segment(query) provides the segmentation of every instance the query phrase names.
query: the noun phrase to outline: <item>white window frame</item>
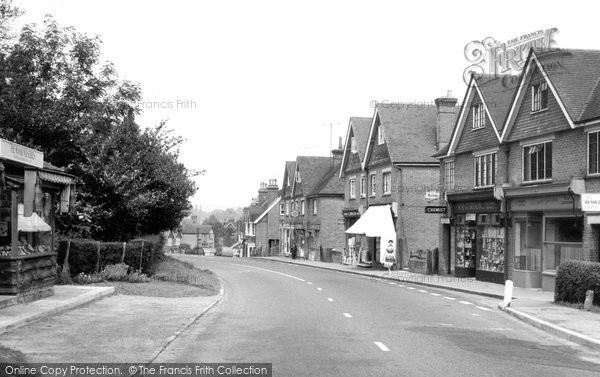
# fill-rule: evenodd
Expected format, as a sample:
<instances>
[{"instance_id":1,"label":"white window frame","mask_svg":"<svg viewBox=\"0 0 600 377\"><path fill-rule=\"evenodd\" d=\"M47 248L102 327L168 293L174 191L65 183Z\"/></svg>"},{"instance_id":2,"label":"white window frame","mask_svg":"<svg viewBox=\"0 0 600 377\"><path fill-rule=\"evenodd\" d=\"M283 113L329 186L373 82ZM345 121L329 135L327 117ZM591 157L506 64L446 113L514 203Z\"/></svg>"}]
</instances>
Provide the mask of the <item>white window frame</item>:
<instances>
[{"instance_id":1,"label":"white window frame","mask_svg":"<svg viewBox=\"0 0 600 377\"><path fill-rule=\"evenodd\" d=\"M369 177L369 187L370 197L376 197L376 189L377 191L376 178L377 174L375 173L371 173Z\"/></svg>"},{"instance_id":2,"label":"white window frame","mask_svg":"<svg viewBox=\"0 0 600 377\"><path fill-rule=\"evenodd\" d=\"M474 180L474 188L482 188L493 187L497 180L497 168L498 152L489 152L475 155L473 160L474 172L473 178ZM489 164L490 170L488 170L488 159L490 159ZM490 177L487 175L491 171ZM480 160L483 162L478 164Z\"/></svg>"},{"instance_id":3,"label":"white window frame","mask_svg":"<svg viewBox=\"0 0 600 377\"><path fill-rule=\"evenodd\" d=\"M299 170L296 170L295 175L295 182L300 183L301 183L301 180Z\"/></svg>"},{"instance_id":4,"label":"white window frame","mask_svg":"<svg viewBox=\"0 0 600 377\"><path fill-rule=\"evenodd\" d=\"M522 172L522 182L526 183L543 182L549 182L552 180L552 176L546 177L546 159L547 147L544 148L544 169L543 167L544 178L540 179L529 180L525 179L525 161L526 159L525 156L530 153L526 153L526 149L535 146L539 145L552 144L552 140L547 140L545 141L539 141L527 144L523 144L521 149L522 155L522 166L521 164ZM552 164L552 168L550 174L552 175L552 170L554 169L554 165L551 157L550 161ZM536 168L537 170L537 163ZM530 173L531 176L531 170Z\"/></svg>"},{"instance_id":5,"label":"white window frame","mask_svg":"<svg viewBox=\"0 0 600 377\"><path fill-rule=\"evenodd\" d=\"M318 213L318 207L317 198L313 198L313 215L317 215Z\"/></svg>"},{"instance_id":6,"label":"white window frame","mask_svg":"<svg viewBox=\"0 0 600 377\"><path fill-rule=\"evenodd\" d=\"M351 177L348 182L349 182L349 195L350 199L355 199L356 197L356 177L354 176L355 177Z\"/></svg>"},{"instance_id":7,"label":"white window frame","mask_svg":"<svg viewBox=\"0 0 600 377\"><path fill-rule=\"evenodd\" d=\"M600 129L595 129L597 130L592 130L587 133L587 175L593 176L600 175ZM596 170L597 171L593 172L589 169L591 168L590 163L590 138L593 133L596 138Z\"/></svg>"},{"instance_id":8,"label":"white window frame","mask_svg":"<svg viewBox=\"0 0 600 377\"><path fill-rule=\"evenodd\" d=\"M548 84L545 80L533 86L532 85L531 110L532 113L543 111L548 109L549 96L548 89ZM542 95L545 91L545 105L543 108L543 99Z\"/></svg>"},{"instance_id":9,"label":"white window frame","mask_svg":"<svg viewBox=\"0 0 600 377\"><path fill-rule=\"evenodd\" d=\"M286 210L285 215L288 216L290 215L290 201L288 201L290 200L286 201Z\"/></svg>"},{"instance_id":10,"label":"white window frame","mask_svg":"<svg viewBox=\"0 0 600 377\"><path fill-rule=\"evenodd\" d=\"M360 179L360 197L362 198L366 197L366 188L367 180L365 175L363 174Z\"/></svg>"},{"instance_id":11,"label":"white window frame","mask_svg":"<svg viewBox=\"0 0 600 377\"><path fill-rule=\"evenodd\" d=\"M485 127L486 123L486 118L484 105L481 102L480 104L474 105L472 107L473 130L481 129Z\"/></svg>"},{"instance_id":12,"label":"white window frame","mask_svg":"<svg viewBox=\"0 0 600 377\"><path fill-rule=\"evenodd\" d=\"M305 201L303 198L300 203L301 203L300 206L301 206L300 209L301 215L305 215Z\"/></svg>"},{"instance_id":13,"label":"white window frame","mask_svg":"<svg viewBox=\"0 0 600 377\"><path fill-rule=\"evenodd\" d=\"M383 145L385 142L384 132L383 127L382 125L379 125L377 130L378 136L378 145Z\"/></svg>"},{"instance_id":14,"label":"white window frame","mask_svg":"<svg viewBox=\"0 0 600 377\"><path fill-rule=\"evenodd\" d=\"M284 203L280 203L280 216L284 216L286 214L285 209L285 205Z\"/></svg>"},{"instance_id":15,"label":"white window frame","mask_svg":"<svg viewBox=\"0 0 600 377\"><path fill-rule=\"evenodd\" d=\"M455 168L454 159L450 159L452 160L448 160L444 161L444 187L448 190L454 190L455 176L454 178L455 172Z\"/></svg>"},{"instance_id":16,"label":"white window frame","mask_svg":"<svg viewBox=\"0 0 600 377\"><path fill-rule=\"evenodd\" d=\"M352 136L351 139L351 152L354 154L358 152L357 144L355 136Z\"/></svg>"},{"instance_id":17,"label":"white window frame","mask_svg":"<svg viewBox=\"0 0 600 377\"><path fill-rule=\"evenodd\" d=\"M382 171L382 191L383 195L391 195L392 187L391 189L392 183L392 174L391 169L386 169ZM386 189L386 177L389 177L389 181L387 184L388 187Z\"/></svg>"}]
</instances>

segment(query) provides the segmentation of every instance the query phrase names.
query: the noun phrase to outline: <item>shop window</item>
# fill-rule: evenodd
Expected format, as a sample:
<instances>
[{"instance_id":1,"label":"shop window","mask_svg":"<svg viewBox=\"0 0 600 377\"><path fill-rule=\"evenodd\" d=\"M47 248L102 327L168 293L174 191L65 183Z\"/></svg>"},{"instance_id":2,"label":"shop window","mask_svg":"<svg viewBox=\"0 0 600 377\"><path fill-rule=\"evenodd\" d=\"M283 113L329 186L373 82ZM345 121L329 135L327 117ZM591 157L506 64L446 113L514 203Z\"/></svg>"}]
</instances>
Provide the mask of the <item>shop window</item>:
<instances>
[{"instance_id":1,"label":"shop window","mask_svg":"<svg viewBox=\"0 0 600 377\"><path fill-rule=\"evenodd\" d=\"M492 153L476 156L475 157L475 187L477 188L493 186L495 183L497 171L497 153Z\"/></svg>"},{"instance_id":2,"label":"shop window","mask_svg":"<svg viewBox=\"0 0 600 377\"><path fill-rule=\"evenodd\" d=\"M504 272L504 241L505 231L503 227L500 227L500 216L497 214L479 214L478 224L480 227L480 237L481 243L479 255L479 269L494 272Z\"/></svg>"},{"instance_id":3,"label":"shop window","mask_svg":"<svg viewBox=\"0 0 600 377\"><path fill-rule=\"evenodd\" d=\"M583 260L583 251L582 247L583 237L583 218L545 218L545 232L543 260L544 262L544 270L555 270L562 262L570 260Z\"/></svg>"},{"instance_id":4,"label":"shop window","mask_svg":"<svg viewBox=\"0 0 600 377\"><path fill-rule=\"evenodd\" d=\"M548 105L548 86L546 82L543 82L534 86L533 85L532 96L532 112L535 112L547 109Z\"/></svg>"},{"instance_id":5,"label":"shop window","mask_svg":"<svg viewBox=\"0 0 600 377\"><path fill-rule=\"evenodd\" d=\"M485 110L483 104L480 104L472 106L473 128L474 129L479 129L484 127L485 125Z\"/></svg>"},{"instance_id":6,"label":"shop window","mask_svg":"<svg viewBox=\"0 0 600 377\"><path fill-rule=\"evenodd\" d=\"M476 258L476 243L477 239L476 228L476 218L472 215L468 214L466 215L457 215L456 224L456 259L455 266L461 268L475 268Z\"/></svg>"},{"instance_id":7,"label":"shop window","mask_svg":"<svg viewBox=\"0 0 600 377\"><path fill-rule=\"evenodd\" d=\"M12 239L12 235L11 228L12 224L11 211L12 203L11 198L11 194L10 190L4 190L3 194L0 197L0 256L11 256Z\"/></svg>"},{"instance_id":8,"label":"shop window","mask_svg":"<svg viewBox=\"0 0 600 377\"><path fill-rule=\"evenodd\" d=\"M523 181L533 181L550 180L552 177L552 142L546 142L533 145L523 146Z\"/></svg>"},{"instance_id":9,"label":"shop window","mask_svg":"<svg viewBox=\"0 0 600 377\"><path fill-rule=\"evenodd\" d=\"M600 174L600 131L597 131L588 133L588 174Z\"/></svg>"},{"instance_id":10,"label":"shop window","mask_svg":"<svg viewBox=\"0 0 600 377\"><path fill-rule=\"evenodd\" d=\"M515 244L514 269L518 270L535 271L539 271L541 268L541 228L541 219L535 218L525 218L521 219L516 219L514 224Z\"/></svg>"}]
</instances>

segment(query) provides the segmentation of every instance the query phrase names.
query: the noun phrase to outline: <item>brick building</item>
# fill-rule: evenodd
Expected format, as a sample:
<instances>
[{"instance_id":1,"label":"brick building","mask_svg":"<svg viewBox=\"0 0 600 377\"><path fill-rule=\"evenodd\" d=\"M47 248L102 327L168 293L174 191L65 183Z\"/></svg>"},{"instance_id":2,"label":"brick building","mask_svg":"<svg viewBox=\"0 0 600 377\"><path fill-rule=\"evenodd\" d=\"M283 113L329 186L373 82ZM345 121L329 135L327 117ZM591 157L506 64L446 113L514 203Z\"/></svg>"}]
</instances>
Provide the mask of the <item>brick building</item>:
<instances>
[{"instance_id":1,"label":"brick building","mask_svg":"<svg viewBox=\"0 0 600 377\"><path fill-rule=\"evenodd\" d=\"M474 194L481 195L490 190L494 200L488 201L490 193L482 203L491 203L477 205L477 197L462 196L464 209L463 214L455 210L461 194L447 194L451 210L450 223L456 227L463 226L471 229L471 236L450 234L450 248L456 248L453 274L457 274L456 263L460 249L465 257L465 245L472 246L472 258L476 271L492 264L498 266L494 259L504 254L504 277L513 280L516 286L540 288L553 291L556 271L561 262L571 260L599 261L598 240L600 236L598 208L582 208L583 194L593 199L600 194L600 51L578 50L558 50L548 52L530 53L516 86L495 94L487 94L485 90L477 91L489 105L492 98L501 103L511 102L503 115L501 106L496 117L489 108L485 110L486 119L478 115L477 102L464 107L460 112L479 119L465 120L464 130L460 130L461 120L455 129L456 145L451 145L443 159L445 168L444 184L464 185ZM486 137L487 142L468 158L469 142L461 141L471 127L470 135L482 133L478 126L491 128L492 124L481 124L482 120L495 123L499 138ZM496 229L484 233L483 225ZM495 200L497 208L495 212L490 204Z\"/></svg>"},{"instance_id":2,"label":"brick building","mask_svg":"<svg viewBox=\"0 0 600 377\"><path fill-rule=\"evenodd\" d=\"M269 252L270 248L273 244L278 244L278 234L274 235L272 229L268 228L272 221L273 215L269 216L264 215L266 210L269 215L271 212L270 208L279 196L279 190L276 180L272 179L269 184L262 182L258 191L258 196L252 199L250 206L244 208L243 213L244 233L242 237L242 242L243 246L242 255L247 257L255 255L261 255ZM259 216L261 221L256 222ZM260 229L256 228L260 224Z\"/></svg>"},{"instance_id":3,"label":"brick building","mask_svg":"<svg viewBox=\"0 0 600 377\"><path fill-rule=\"evenodd\" d=\"M279 205L281 198L276 179L271 179L265 188L269 194L267 200L268 206L254 221L255 238L256 246L256 251L258 255L267 256L280 255L279 218ZM276 192L277 196L273 198Z\"/></svg>"},{"instance_id":4,"label":"brick building","mask_svg":"<svg viewBox=\"0 0 600 377\"><path fill-rule=\"evenodd\" d=\"M426 213L424 208L432 203L427 194L438 194L439 176L439 161L431 156L446 146L449 141L456 115L455 111L457 99L450 96L435 99L436 106L419 106L412 104L378 104L375 108L366 142L364 155L362 159L360 175L354 171L358 169L351 148L346 147L343 167L340 171L340 177L346 180L347 209L354 207L363 208L364 212L358 214L365 217L371 207L387 206L391 212L376 210L386 219L379 219L382 225L392 222L392 235L379 237L373 236L367 237L368 256L366 261L377 267L381 266L382 238L389 238L396 243L396 258L400 266L407 267L410 254L437 247L439 228L439 215ZM365 197L359 200L352 198L362 191ZM361 228L359 219L349 231ZM356 126L351 129L354 136L361 135Z\"/></svg>"},{"instance_id":5,"label":"brick building","mask_svg":"<svg viewBox=\"0 0 600 377\"><path fill-rule=\"evenodd\" d=\"M342 212L344 203L343 182L337 175L339 169L342 152L341 148L332 151L332 157L298 156L294 162L286 162L282 192L282 202L279 209L281 215L280 220L280 229L282 240L282 249L285 253L289 253L289 246L293 243L297 244L299 257L314 260L331 261L331 248L341 251L344 246L344 230Z\"/></svg>"}]
</instances>

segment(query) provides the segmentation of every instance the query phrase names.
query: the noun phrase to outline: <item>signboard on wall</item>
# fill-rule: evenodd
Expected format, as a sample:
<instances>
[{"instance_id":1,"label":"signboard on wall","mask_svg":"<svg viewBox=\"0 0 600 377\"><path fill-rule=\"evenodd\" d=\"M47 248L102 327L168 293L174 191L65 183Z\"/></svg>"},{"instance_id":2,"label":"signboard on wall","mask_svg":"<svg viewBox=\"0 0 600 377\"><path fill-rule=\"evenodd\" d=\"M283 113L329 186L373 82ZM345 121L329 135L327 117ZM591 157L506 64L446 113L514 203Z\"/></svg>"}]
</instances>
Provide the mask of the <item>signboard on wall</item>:
<instances>
[{"instance_id":1,"label":"signboard on wall","mask_svg":"<svg viewBox=\"0 0 600 377\"><path fill-rule=\"evenodd\" d=\"M587 212L600 212L600 193L589 193L585 194L581 194L581 207L582 211Z\"/></svg>"},{"instance_id":2,"label":"signboard on wall","mask_svg":"<svg viewBox=\"0 0 600 377\"><path fill-rule=\"evenodd\" d=\"M42 152L5 140L6 139L0 139L0 158L6 159L24 164L29 165L42 169L43 165L44 156Z\"/></svg>"}]
</instances>

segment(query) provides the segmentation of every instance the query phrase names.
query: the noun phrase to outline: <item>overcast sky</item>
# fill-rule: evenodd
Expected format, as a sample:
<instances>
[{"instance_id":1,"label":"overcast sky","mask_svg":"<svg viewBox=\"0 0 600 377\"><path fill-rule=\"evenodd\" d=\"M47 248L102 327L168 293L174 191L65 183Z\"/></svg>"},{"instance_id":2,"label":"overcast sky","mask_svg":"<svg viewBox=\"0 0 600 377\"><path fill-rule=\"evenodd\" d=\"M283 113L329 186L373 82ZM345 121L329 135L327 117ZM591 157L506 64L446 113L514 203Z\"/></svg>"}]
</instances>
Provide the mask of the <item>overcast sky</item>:
<instances>
[{"instance_id":1,"label":"overcast sky","mask_svg":"<svg viewBox=\"0 0 600 377\"><path fill-rule=\"evenodd\" d=\"M15 0L26 12L23 21L40 23L45 14L52 14L64 26L73 25L80 31L102 37L104 59L114 62L122 78L140 82L144 93L143 114L137 120L143 126L156 125L162 119L168 119L168 125L187 140L180 159L190 168L207 170L207 175L196 178L199 189L192 201L206 209L246 206L255 195L260 183L276 177L281 184L285 160L294 160L296 155L328 155L330 143L329 123L333 123L334 145L339 135L344 137L349 116L372 116L371 101L431 102L451 90L461 100L466 88L461 76L468 63L464 55L465 44L491 37L503 42L537 30L555 27L560 31L554 37L557 47L600 49L597 29L598 7L594 2L574 1L565 2L487 1L411 1L246 1L52 0Z\"/></svg>"}]
</instances>

